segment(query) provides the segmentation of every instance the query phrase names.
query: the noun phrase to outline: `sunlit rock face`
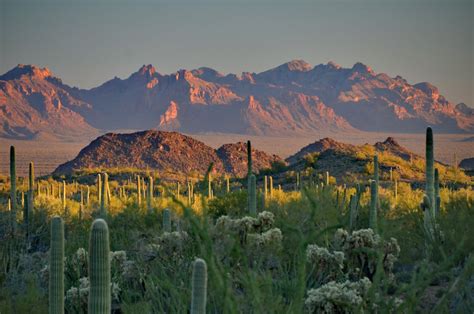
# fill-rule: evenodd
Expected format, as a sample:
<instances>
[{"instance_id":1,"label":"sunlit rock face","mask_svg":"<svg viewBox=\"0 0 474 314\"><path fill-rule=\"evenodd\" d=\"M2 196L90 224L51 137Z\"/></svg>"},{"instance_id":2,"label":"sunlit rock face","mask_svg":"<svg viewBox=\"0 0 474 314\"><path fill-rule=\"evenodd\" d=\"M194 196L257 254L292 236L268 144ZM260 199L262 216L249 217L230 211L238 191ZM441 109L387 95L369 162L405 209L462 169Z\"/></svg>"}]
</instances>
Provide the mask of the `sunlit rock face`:
<instances>
[{"instance_id":1,"label":"sunlit rock face","mask_svg":"<svg viewBox=\"0 0 474 314\"><path fill-rule=\"evenodd\" d=\"M323 131L349 131L422 132L429 124L439 132L474 132L474 111L464 104L455 105L445 98L435 86L426 82L411 85L400 76L392 77L383 73L377 73L367 65L356 63L352 68L344 68L333 62L313 66L302 60L294 60L261 73L223 74L213 69L205 67L193 70L183 69L171 74L162 74L151 65L144 65L126 79L114 78L97 87L88 90L73 88L65 84L47 69L29 65L20 65L0 77L0 136L32 138L39 132L55 132L59 134L91 134L97 130L130 129L149 129L174 130L191 133L200 132L241 133L264 135L313 135Z\"/></svg>"}]
</instances>

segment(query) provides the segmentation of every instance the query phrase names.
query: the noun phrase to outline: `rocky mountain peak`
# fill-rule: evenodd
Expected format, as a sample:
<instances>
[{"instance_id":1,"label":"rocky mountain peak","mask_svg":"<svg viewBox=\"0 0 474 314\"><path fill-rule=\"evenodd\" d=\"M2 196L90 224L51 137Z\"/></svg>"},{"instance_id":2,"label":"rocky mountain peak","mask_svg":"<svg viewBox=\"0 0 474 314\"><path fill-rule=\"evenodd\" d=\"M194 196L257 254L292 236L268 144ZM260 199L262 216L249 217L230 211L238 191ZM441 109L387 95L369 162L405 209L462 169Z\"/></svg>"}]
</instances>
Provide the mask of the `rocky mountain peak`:
<instances>
[{"instance_id":1,"label":"rocky mountain peak","mask_svg":"<svg viewBox=\"0 0 474 314\"><path fill-rule=\"evenodd\" d=\"M24 76L27 76L33 78L37 78L42 79L53 76L52 72L46 67L42 68L34 65L30 65L18 64L17 66L0 77L0 80L12 80L19 79Z\"/></svg>"},{"instance_id":2,"label":"rocky mountain peak","mask_svg":"<svg viewBox=\"0 0 474 314\"><path fill-rule=\"evenodd\" d=\"M356 72L362 74L374 74L374 71L368 66L360 62L358 62L354 64L351 70L353 71L351 72Z\"/></svg>"}]
</instances>

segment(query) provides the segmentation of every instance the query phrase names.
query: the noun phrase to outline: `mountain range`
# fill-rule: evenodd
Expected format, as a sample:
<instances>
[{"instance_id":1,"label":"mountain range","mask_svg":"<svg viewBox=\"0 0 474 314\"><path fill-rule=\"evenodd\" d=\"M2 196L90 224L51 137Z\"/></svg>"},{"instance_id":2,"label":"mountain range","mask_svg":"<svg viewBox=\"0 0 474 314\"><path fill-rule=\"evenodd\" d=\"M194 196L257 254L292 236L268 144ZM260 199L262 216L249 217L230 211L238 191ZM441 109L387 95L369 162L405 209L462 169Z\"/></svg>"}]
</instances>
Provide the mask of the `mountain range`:
<instances>
[{"instance_id":1,"label":"mountain range","mask_svg":"<svg viewBox=\"0 0 474 314\"><path fill-rule=\"evenodd\" d=\"M412 85L400 76L392 77L383 73L375 73L370 67L358 62L351 68L344 68L332 62L313 66L301 60L294 60L262 73L222 74L213 69L204 67L194 70L180 70L171 74L161 74L151 65L145 65L125 79L114 78L93 89L82 89L65 84L49 70L32 65L20 65L0 76L0 137L30 139L52 136L68 139L91 137L109 130L124 129L150 129L174 131L189 133L212 132L264 135L312 135L321 131L348 131L421 132L430 124L439 133L474 133L474 110L464 104L456 105L446 99L433 84L425 82Z\"/></svg>"}]
</instances>

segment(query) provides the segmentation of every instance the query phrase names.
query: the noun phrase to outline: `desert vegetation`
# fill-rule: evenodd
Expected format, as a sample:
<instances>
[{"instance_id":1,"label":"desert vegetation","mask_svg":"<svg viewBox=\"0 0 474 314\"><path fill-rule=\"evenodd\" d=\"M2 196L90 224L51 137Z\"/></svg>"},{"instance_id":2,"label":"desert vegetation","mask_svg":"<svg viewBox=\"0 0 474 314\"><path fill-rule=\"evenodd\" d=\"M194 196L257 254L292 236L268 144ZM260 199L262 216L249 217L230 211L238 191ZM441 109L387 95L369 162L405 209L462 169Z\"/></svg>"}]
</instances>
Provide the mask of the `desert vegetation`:
<instances>
[{"instance_id":1,"label":"desert vegetation","mask_svg":"<svg viewBox=\"0 0 474 314\"><path fill-rule=\"evenodd\" d=\"M10 151L10 176L1 179L0 248L0 313L311 313L380 313L443 312L472 313L474 308L474 195L471 178L459 170L435 163L433 131L429 127L426 134L425 158L411 162L375 151L370 147L354 153L354 158L371 160L362 176L355 176L341 185L329 171L318 171L318 155L309 156L295 168L277 167L256 173L252 166L252 147L248 141L247 174L244 178L222 176L213 171L212 163L204 176L197 173L176 174L170 179L151 169L86 169L64 177L35 177L34 164L30 162L28 178L17 177L14 146ZM412 176L419 181L398 180Z\"/></svg>"}]
</instances>

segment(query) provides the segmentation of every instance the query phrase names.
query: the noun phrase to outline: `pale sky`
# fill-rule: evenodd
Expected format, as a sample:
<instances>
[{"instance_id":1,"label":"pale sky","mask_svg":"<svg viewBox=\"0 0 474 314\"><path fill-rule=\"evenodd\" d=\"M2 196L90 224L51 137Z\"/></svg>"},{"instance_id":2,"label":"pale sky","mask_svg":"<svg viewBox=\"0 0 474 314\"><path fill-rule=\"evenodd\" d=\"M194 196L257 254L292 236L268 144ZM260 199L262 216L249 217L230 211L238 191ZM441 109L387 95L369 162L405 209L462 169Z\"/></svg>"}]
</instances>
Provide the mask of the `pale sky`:
<instances>
[{"instance_id":1,"label":"pale sky","mask_svg":"<svg viewBox=\"0 0 474 314\"><path fill-rule=\"evenodd\" d=\"M313 65L333 61L348 68L358 61L368 64L377 72L384 72L392 76L401 75L411 83L426 81L433 82L450 101L474 105L474 15L473 0L403 0L261 1L146 1L0 0L0 73L4 73L19 63L30 64L48 67L67 84L84 88L94 87L116 76L125 78L144 64L153 64L160 73L171 73L181 68L191 69L203 66L211 67L223 73L258 72L271 68L293 59L303 59Z\"/></svg>"}]
</instances>

